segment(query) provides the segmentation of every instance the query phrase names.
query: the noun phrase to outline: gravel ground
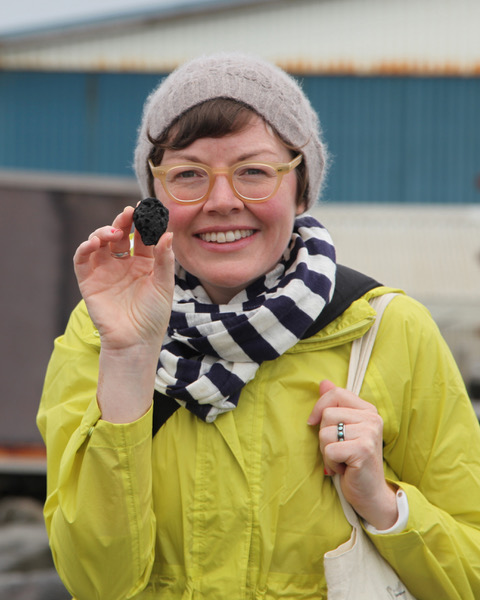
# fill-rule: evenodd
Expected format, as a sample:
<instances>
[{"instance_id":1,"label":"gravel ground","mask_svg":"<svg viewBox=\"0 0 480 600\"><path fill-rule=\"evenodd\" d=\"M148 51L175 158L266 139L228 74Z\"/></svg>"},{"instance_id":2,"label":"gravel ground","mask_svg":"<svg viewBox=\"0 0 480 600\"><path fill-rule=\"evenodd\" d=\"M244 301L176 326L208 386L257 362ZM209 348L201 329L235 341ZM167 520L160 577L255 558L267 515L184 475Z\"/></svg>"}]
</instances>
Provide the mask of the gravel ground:
<instances>
[{"instance_id":1,"label":"gravel ground","mask_svg":"<svg viewBox=\"0 0 480 600\"><path fill-rule=\"evenodd\" d=\"M71 596L65 589L54 568L44 524L41 503L29 498L8 497L0 500L0 600L70 600Z\"/></svg>"}]
</instances>

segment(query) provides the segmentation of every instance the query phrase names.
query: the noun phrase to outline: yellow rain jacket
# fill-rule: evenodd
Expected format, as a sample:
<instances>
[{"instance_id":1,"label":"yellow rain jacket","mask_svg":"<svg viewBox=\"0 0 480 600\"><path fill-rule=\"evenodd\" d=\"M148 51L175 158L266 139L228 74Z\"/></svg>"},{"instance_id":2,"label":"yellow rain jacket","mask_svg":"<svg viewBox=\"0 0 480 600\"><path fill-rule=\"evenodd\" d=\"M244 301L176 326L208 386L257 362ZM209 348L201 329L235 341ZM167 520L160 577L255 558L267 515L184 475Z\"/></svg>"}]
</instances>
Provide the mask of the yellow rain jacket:
<instances>
[{"instance_id":1,"label":"yellow rain jacket","mask_svg":"<svg viewBox=\"0 0 480 600\"><path fill-rule=\"evenodd\" d=\"M237 408L208 425L181 407L152 439L152 410L133 424L113 424L102 420L96 400L99 338L82 302L73 313L65 334L57 340L48 370L38 420L48 451L48 495L45 507L46 522L55 563L62 580L77 600L161 599L166 600L286 600L327 598L322 555L348 539L350 533L331 479L325 476L318 446L318 429L307 426L307 419L318 397L319 382L325 378L345 387L351 342L371 326L374 315L367 298L390 290L379 287L353 303L344 314L314 336L299 342L281 358L262 364L254 380L244 388ZM456 365L425 308L403 294L394 299L385 312L360 396L375 405L384 419L384 452L386 476L406 490L409 506L409 523L402 533L369 536L418 600L471 600L480 599L480 429Z\"/></svg>"}]
</instances>

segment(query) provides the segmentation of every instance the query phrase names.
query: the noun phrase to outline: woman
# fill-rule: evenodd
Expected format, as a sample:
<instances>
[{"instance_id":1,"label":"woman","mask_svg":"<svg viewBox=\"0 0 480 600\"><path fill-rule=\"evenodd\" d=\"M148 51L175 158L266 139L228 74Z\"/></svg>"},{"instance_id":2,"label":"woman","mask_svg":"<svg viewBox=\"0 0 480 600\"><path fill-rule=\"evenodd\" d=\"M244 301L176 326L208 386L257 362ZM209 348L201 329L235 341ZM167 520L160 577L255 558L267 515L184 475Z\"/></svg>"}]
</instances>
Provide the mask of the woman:
<instances>
[{"instance_id":1,"label":"woman","mask_svg":"<svg viewBox=\"0 0 480 600\"><path fill-rule=\"evenodd\" d=\"M44 511L56 566L67 587L77 600L139 598L191 599L260 598L327 598L322 556L345 541L351 535L330 476L339 472L344 495L363 519L372 542L418 599L469 599L480 598L480 431L455 363L424 307L400 293L385 311L360 398L345 390L351 342L366 333L375 317L368 300L392 290L363 279L353 299L344 293L346 281L359 276L336 265L333 244L325 228L304 213L317 200L325 174L326 154L315 113L298 85L280 69L253 57L227 54L199 58L177 69L153 92L146 103L135 155L136 172L143 196L154 195L170 210L169 228L155 247L143 245L137 231L130 251L133 206L125 209L110 226L98 229L78 249L73 262L84 301L74 310L65 334L56 341L37 421L48 448L48 495ZM151 433L157 411L165 412L159 431Z\"/></svg>"}]
</instances>

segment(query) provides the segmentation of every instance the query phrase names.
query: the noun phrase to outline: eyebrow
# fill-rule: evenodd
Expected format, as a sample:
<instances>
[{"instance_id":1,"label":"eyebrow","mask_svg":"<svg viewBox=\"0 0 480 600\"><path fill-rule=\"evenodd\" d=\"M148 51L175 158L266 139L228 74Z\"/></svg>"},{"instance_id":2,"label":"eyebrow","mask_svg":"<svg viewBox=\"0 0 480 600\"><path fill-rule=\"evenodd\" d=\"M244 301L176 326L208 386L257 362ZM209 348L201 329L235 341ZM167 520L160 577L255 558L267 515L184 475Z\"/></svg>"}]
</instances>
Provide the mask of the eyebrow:
<instances>
[{"instance_id":1,"label":"eyebrow","mask_svg":"<svg viewBox=\"0 0 480 600\"><path fill-rule=\"evenodd\" d=\"M270 154L273 159L275 152L269 149L260 149L255 151L247 152L242 154L235 160L234 164L250 160L258 161L260 156L263 154ZM203 161L199 160L197 155L186 153L184 153L181 151L175 151L175 159L183 160L188 163L198 163L202 165Z\"/></svg>"},{"instance_id":2,"label":"eyebrow","mask_svg":"<svg viewBox=\"0 0 480 600\"><path fill-rule=\"evenodd\" d=\"M237 162L242 162L247 160L254 159L256 160L258 156L265 154L269 154L273 156L275 155L275 152L271 150L266 149L262 149L258 151L253 151L248 153L242 154Z\"/></svg>"}]
</instances>

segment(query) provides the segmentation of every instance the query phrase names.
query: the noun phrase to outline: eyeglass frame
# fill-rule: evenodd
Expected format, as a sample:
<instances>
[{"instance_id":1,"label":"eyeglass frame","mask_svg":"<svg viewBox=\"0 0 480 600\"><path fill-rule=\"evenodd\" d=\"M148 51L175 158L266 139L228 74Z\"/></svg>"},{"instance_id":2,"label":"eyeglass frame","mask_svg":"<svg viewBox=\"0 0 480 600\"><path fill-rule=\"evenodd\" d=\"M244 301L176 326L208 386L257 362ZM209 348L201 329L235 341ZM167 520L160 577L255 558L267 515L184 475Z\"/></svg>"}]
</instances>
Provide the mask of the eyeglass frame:
<instances>
[{"instance_id":1,"label":"eyeglass frame","mask_svg":"<svg viewBox=\"0 0 480 600\"><path fill-rule=\"evenodd\" d=\"M287 163L283 163L259 161L242 161L226 168L221 167L217 168L211 167L202 163L183 163L172 165L161 165L155 166L150 158L148 162L152 175L161 182L165 192L169 198L178 203L191 205L203 202L209 195L215 183L216 175L226 175L231 189L236 197L244 202L251 203L263 203L270 199L278 190L280 186L284 175L295 169L302 162L303 156L300 152L297 156ZM267 197L259 199L248 198L241 195L235 188L233 181L233 173L239 168L246 165L251 165L266 166L274 169L277 174L277 182L274 189ZM193 200L181 200L172 195L169 191L165 180L169 171L181 167L199 167L205 170L209 177L209 185L207 191L201 198Z\"/></svg>"}]
</instances>

